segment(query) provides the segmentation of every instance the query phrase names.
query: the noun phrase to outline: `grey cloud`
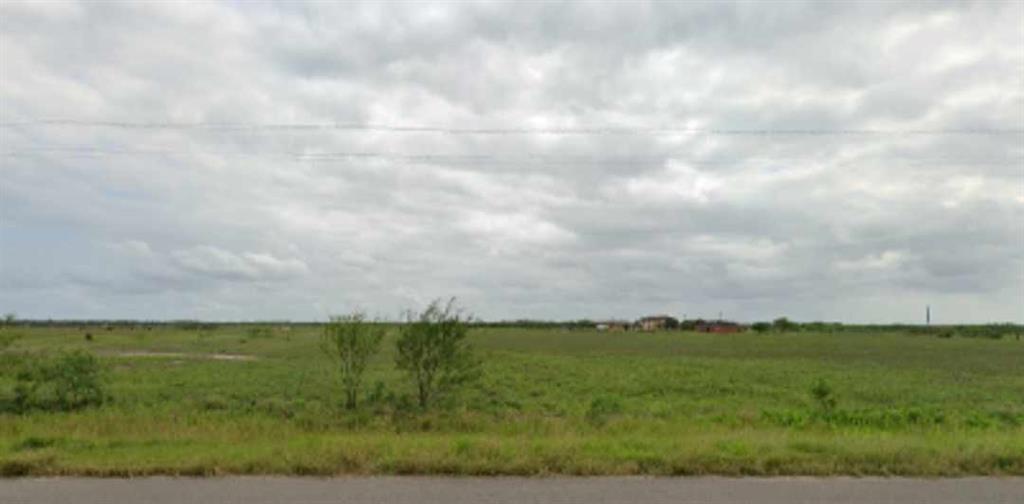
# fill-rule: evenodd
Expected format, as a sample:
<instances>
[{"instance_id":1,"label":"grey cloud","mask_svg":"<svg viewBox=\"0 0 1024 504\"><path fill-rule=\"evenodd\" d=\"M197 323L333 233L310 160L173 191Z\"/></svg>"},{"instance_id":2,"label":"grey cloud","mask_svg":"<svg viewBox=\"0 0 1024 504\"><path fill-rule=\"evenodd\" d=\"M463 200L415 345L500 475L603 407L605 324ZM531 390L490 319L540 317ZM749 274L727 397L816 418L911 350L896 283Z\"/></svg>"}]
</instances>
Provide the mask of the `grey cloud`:
<instances>
[{"instance_id":1,"label":"grey cloud","mask_svg":"<svg viewBox=\"0 0 1024 504\"><path fill-rule=\"evenodd\" d=\"M355 306L390 314L437 296L457 295L480 317L626 317L654 311L755 319L782 315L862 321L915 320L925 302L963 320L1019 320L1024 288L1024 196L1020 184L1024 95L1021 5L1012 3L640 3L261 3L149 4L4 2L0 9L0 171L0 305L28 316L315 318ZM333 123L501 130L487 134L264 126ZM64 118L81 124L38 124Z\"/></svg>"}]
</instances>

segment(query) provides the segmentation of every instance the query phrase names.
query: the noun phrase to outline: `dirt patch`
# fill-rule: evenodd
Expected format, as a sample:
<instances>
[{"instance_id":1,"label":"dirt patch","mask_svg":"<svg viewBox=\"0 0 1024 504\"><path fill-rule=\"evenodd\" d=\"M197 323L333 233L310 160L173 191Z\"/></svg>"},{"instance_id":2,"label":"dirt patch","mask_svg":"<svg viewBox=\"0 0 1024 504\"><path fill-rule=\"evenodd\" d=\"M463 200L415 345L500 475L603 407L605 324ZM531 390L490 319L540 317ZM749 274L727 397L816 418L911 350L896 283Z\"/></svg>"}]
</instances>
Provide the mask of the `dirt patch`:
<instances>
[{"instance_id":1,"label":"dirt patch","mask_svg":"<svg viewBox=\"0 0 1024 504\"><path fill-rule=\"evenodd\" d=\"M222 353L204 354L173 352L135 351L122 351L105 354L110 356L131 358L135 357L174 358L185 358L230 361L253 361L259 359L255 356L240 354L230 354Z\"/></svg>"}]
</instances>

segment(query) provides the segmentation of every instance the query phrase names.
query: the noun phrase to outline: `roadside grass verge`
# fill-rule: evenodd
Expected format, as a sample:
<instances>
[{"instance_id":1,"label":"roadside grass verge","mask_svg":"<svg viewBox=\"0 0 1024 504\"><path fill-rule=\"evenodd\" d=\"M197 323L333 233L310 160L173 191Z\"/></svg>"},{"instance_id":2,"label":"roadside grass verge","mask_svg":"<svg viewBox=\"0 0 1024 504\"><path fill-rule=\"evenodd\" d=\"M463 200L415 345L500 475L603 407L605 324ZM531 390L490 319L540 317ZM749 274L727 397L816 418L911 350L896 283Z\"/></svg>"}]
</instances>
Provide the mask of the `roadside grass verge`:
<instances>
[{"instance_id":1,"label":"roadside grass verge","mask_svg":"<svg viewBox=\"0 0 1024 504\"><path fill-rule=\"evenodd\" d=\"M0 461L0 471L5 476L87 475L96 476L267 474L324 475L360 474L533 475L764 475L898 475L905 476L1024 475L1024 443L1020 432L986 433L967 437L943 432L886 434L859 432L794 432L785 430L680 432L670 438L641 435L621 436L570 435L552 437L446 433L311 433L286 430L257 438L224 435L225 429L218 434L114 439L79 437L21 437L5 445ZM241 431L253 432L261 429L242 427Z\"/></svg>"}]
</instances>

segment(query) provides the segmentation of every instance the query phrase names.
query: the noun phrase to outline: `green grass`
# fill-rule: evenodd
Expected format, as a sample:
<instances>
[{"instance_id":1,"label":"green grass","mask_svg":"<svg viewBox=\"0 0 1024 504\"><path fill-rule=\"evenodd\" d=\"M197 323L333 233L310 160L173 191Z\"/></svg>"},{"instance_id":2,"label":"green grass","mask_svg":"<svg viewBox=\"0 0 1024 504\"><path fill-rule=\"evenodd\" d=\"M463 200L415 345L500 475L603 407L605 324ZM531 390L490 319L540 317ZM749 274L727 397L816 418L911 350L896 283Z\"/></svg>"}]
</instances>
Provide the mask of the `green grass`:
<instances>
[{"instance_id":1,"label":"green grass","mask_svg":"<svg viewBox=\"0 0 1024 504\"><path fill-rule=\"evenodd\" d=\"M393 333L372 366L366 383L380 392L354 413L341 410L342 394L325 358L319 352L316 328L301 327L264 334L241 327L222 327L212 331L100 329L15 328L22 336L7 354L84 349L102 357L110 401L101 407L72 413L0 414L0 475L114 475L268 473L291 474L391 473L492 474L788 474L919 475L1024 474L1024 343L1015 339L946 338L898 333L801 333L785 334L607 333L537 329L475 329L470 337L484 361L484 377L455 402L424 414L397 407L395 398L412 392L393 367ZM816 406L809 390L819 379L829 383L838 405L832 412ZM209 354L250 354L252 361L211 360ZM124 357L119 352L166 352L183 355ZM0 378L0 394L11 394L12 378Z\"/></svg>"}]
</instances>

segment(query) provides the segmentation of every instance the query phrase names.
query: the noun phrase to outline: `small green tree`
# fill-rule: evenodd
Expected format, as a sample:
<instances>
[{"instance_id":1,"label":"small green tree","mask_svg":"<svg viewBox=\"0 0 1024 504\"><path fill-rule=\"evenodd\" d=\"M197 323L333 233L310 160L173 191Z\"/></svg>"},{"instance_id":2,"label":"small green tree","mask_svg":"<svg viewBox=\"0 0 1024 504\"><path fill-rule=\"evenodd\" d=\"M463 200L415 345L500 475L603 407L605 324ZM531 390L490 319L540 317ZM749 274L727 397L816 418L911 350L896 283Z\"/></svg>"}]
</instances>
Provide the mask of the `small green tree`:
<instances>
[{"instance_id":1,"label":"small green tree","mask_svg":"<svg viewBox=\"0 0 1024 504\"><path fill-rule=\"evenodd\" d=\"M365 372L370 359L378 351L385 332L385 327L367 321L363 313L357 312L349 315L331 317L324 328L321 347L324 353L334 360L337 365L345 395L345 405L347 409L356 409L359 391L362 385Z\"/></svg>"},{"instance_id":2,"label":"small green tree","mask_svg":"<svg viewBox=\"0 0 1024 504\"><path fill-rule=\"evenodd\" d=\"M413 383L420 408L425 409L437 399L450 393L479 376L479 364L466 340L468 333L467 319L456 307L453 297L448 303L442 306L440 300L435 300L419 315L410 314L396 343L397 351L396 366L406 373Z\"/></svg>"},{"instance_id":3,"label":"small green tree","mask_svg":"<svg viewBox=\"0 0 1024 504\"><path fill-rule=\"evenodd\" d=\"M771 328L771 324L767 322L757 322L751 325L751 329L758 333L762 333L766 332Z\"/></svg>"},{"instance_id":4,"label":"small green tree","mask_svg":"<svg viewBox=\"0 0 1024 504\"><path fill-rule=\"evenodd\" d=\"M781 317L773 320L773 326L777 331L784 332L792 331L797 329L798 327L796 323L791 321L785 317Z\"/></svg>"}]
</instances>

